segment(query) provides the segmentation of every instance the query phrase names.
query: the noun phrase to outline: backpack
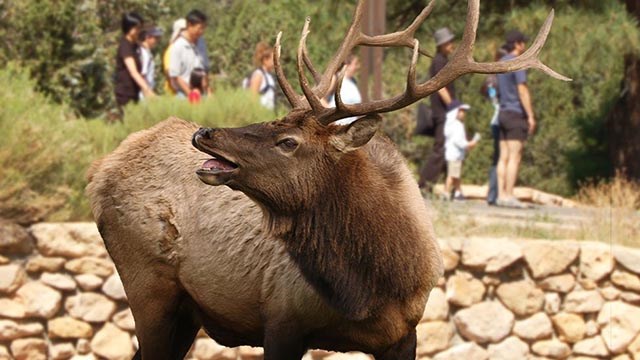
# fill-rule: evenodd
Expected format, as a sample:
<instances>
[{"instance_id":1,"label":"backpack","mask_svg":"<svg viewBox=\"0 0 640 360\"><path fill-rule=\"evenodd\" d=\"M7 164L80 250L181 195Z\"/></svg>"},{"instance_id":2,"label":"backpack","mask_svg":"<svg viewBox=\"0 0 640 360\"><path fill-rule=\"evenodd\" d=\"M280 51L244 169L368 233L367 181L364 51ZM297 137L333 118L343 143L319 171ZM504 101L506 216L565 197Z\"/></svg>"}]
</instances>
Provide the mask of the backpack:
<instances>
[{"instance_id":1,"label":"backpack","mask_svg":"<svg viewBox=\"0 0 640 360\"><path fill-rule=\"evenodd\" d=\"M426 104L427 103L423 101L419 102L416 111L416 126L414 130L414 135L419 135L432 137L435 136L435 124L433 120L432 109Z\"/></svg>"},{"instance_id":2,"label":"backpack","mask_svg":"<svg viewBox=\"0 0 640 360\"><path fill-rule=\"evenodd\" d=\"M266 79L267 79L267 75L265 71L260 67L253 70L244 77L242 81L242 88L247 89L249 88L252 76L255 71L255 70L259 70L261 72L266 84L266 86L265 86L259 90L259 94L261 95L265 94L268 90L273 88L275 90L268 82Z\"/></svg>"}]
</instances>

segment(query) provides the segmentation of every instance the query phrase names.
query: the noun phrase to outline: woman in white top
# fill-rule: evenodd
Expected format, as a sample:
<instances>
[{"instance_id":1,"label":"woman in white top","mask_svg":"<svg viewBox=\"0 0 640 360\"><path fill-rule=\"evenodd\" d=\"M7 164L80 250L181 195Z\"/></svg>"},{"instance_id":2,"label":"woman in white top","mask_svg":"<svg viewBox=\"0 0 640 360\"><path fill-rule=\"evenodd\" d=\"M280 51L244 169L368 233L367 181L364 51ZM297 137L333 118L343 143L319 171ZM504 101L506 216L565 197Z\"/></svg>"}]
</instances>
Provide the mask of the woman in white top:
<instances>
[{"instance_id":1,"label":"woman in white top","mask_svg":"<svg viewBox=\"0 0 640 360\"><path fill-rule=\"evenodd\" d=\"M360 68L360 62L358 57L352 54L346 58L344 63L345 73L340 93L342 102L345 104L356 104L361 103L362 99L361 95L355 80L355 76ZM342 125L346 125L351 123L359 117L349 117L334 122L335 124ZM335 95L333 94L328 105L335 108Z\"/></svg>"},{"instance_id":2,"label":"woman in white top","mask_svg":"<svg viewBox=\"0 0 640 360\"><path fill-rule=\"evenodd\" d=\"M271 73L274 71L273 50L266 42L259 42L256 46L253 62L256 68L251 75L249 83L249 87L250 91L260 96L260 104L269 109L275 109L275 80Z\"/></svg>"}]
</instances>

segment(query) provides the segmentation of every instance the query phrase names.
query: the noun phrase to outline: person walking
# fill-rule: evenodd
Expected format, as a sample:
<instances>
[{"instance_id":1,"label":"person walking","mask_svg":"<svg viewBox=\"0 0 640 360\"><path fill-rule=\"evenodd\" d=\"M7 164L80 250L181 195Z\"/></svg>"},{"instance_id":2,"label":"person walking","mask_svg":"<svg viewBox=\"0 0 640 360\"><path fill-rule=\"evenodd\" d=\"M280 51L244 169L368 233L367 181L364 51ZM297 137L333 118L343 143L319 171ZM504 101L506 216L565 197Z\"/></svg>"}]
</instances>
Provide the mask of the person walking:
<instances>
[{"instance_id":1,"label":"person walking","mask_svg":"<svg viewBox=\"0 0 640 360\"><path fill-rule=\"evenodd\" d=\"M527 137L534 134L536 127L536 122L529 90L527 84L527 75L525 70L497 75L498 83L499 103L500 109L498 119L500 130L500 155L497 169L499 190L497 205L524 209L525 205L515 198L513 192L517 178L523 150ZM506 61L514 59L525 51L528 38L518 30L507 32L505 48L508 53L502 57L500 61Z\"/></svg>"},{"instance_id":2,"label":"person walking","mask_svg":"<svg viewBox=\"0 0 640 360\"><path fill-rule=\"evenodd\" d=\"M114 92L120 115L122 118L124 106L131 102L137 102L139 98L139 93L142 92L145 97L150 97L155 95L152 89L141 74L140 48L137 42L139 34L144 22L142 17L137 12L128 12L122 15L121 23L121 27L123 35L119 43L116 59Z\"/></svg>"},{"instance_id":3,"label":"person walking","mask_svg":"<svg viewBox=\"0 0 640 360\"><path fill-rule=\"evenodd\" d=\"M163 34L163 30L155 26L153 27L146 28L140 32L140 50L141 70L141 74L145 79L151 89L155 89L155 64L153 50L156 46L160 38ZM141 91L140 98L144 98L144 95Z\"/></svg>"},{"instance_id":4,"label":"person walking","mask_svg":"<svg viewBox=\"0 0 640 360\"><path fill-rule=\"evenodd\" d=\"M209 61L205 49L198 45L199 40L203 35L207 25L207 18L205 14L198 10L192 10L186 17L186 28L181 31L181 35L175 40L171 46L169 57L169 76L172 86L176 91L179 96L186 98L191 91L189 83L192 71L197 68L201 68L208 72L209 66ZM205 94L210 92L209 81L206 81Z\"/></svg>"},{"instance_id":5,"label":"person walking","mask_svg":"<svg viewBox=\"0 0 640 360\"><path fill-rule=\"evenodd\" d=\"M276 82L272 74L274 70L273 52L273 48L265 42L259 42L256 46L253 58L254 70L251 74L248 81L247 88L253 93L260 96L260 101L261 105L269 109L274 110L275 108Z\"/></svg>"},{"instance_id":6,"label":"person walking","mask_svg":"<svg viewBox=\"0 0 640 360\"><path fill-rule=\"evenodd\" d=\"M455 87L453 82L447 85L430 96L433 121L435 127L434 136L434 142L431 153L422 169L418 183L421 188L431 192L433 186L441 174L445 170L444 137L444 128L447 110L448 105L456 98L455 93ZM448 62L448 57L454 50L454 42L455 36L448 28L444 27L435 31L434 36L437 48L437 52L430 67L429 73L430 77L434 77Z\"/></svg>"}]
</instances>

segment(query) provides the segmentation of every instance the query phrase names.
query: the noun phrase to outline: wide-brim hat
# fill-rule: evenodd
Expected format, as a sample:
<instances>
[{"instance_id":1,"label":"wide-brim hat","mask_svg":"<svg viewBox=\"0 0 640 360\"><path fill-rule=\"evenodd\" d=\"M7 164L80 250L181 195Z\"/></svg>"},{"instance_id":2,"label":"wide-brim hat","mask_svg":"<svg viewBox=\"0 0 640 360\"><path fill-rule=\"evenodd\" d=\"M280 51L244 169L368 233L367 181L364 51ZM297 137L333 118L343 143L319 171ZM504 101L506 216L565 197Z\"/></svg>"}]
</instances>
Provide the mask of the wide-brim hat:
<instances>
[{"instance_id":1,"label":"wide-brim hat","mask_svg":"<svg viewBox=\"0 0 640 360\"><path fill-rule=\"evenodd\" d=\"M436 46L439 46L447 43L451 41L455 38L455 35L446 27L439 29L435 31L434 35L435 43L436 41Z\"/></svg>"},{"instance_id":2,"label":"wide-brim hat","mask_svg":"<svg viewBox=\"0 0 640 360\"><path fill-rule=\"evenodd\" d=\"M172 29L172 33L170 41L171 43L175 41L183 30L187 28L187 23L186 19L182 18L175 21L174 21Z\"/></svg>"}]
</instances>

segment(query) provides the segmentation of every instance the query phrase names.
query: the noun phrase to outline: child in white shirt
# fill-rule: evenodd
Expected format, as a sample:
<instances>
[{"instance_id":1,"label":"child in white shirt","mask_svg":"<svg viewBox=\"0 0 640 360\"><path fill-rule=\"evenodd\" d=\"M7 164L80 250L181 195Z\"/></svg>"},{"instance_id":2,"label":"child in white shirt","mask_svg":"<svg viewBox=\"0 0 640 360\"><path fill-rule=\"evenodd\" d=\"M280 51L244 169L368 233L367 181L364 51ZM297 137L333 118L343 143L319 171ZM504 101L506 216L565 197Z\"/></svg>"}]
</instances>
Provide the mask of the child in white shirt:
<instances>
[{"instance_id":1,"label":"child in white shirt","mask_svg":"<svg viewBox=\"0 0 640 360\"><path fill-rule=\"evenodd\" d=\"M446 120L444 129L445 143L445 159L447 162L447 178L445 184L445 192L450 199L455 200L464 200L461 190L461 181L462 163L465 157L466 151L474 147L480 139L480 135L476 133L474 137L471 141L467 140L464 122L466 111L470 109L470 105L461 103L457 100L453 100L449 106L450 110L446 113Z\"/></svg>"}]
</instances>

